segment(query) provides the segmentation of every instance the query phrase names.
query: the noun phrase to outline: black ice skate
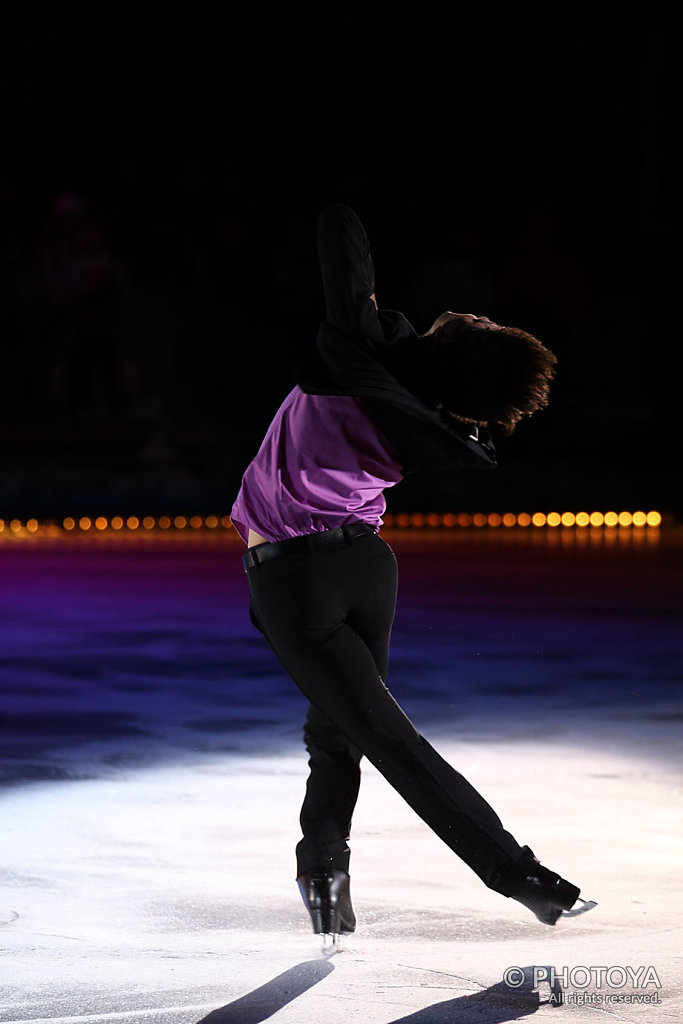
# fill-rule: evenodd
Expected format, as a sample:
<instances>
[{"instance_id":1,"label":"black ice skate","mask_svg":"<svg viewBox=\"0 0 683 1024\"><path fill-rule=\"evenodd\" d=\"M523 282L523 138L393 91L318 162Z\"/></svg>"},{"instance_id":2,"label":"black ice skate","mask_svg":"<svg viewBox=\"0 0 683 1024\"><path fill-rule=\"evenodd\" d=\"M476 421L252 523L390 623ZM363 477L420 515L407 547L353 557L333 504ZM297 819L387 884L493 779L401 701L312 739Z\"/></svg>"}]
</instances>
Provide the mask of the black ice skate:
<instances>
[{"instance_id":1,"label":"black ice skate","mask_svg":"<svg viewBox=\"0 0 683 1024\"><path fill-rule=\"evenodd\" d=\"M338 951L340 935L354 932L356 923L350 896L350 878L347 873L336 869L326 871L322 870L301 875L297 880L304 904L309 912L313 926L314 933L323 935L323 951L334 952Z\"/></svg>"}]
</instances>

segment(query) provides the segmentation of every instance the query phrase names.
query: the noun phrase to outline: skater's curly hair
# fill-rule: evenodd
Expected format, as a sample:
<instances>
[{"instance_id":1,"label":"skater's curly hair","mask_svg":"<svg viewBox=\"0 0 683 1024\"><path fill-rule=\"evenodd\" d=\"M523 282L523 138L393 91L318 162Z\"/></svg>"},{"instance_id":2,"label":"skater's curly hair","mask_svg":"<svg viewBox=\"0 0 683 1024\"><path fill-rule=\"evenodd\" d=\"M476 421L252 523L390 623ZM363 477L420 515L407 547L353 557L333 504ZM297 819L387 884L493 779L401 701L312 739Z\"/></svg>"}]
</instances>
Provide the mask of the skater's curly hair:
<instances>
[{"instance_id":1,"label":"skater's curly hair","mask_svg":"<svg viewBox=\"0 0 683 1024\"><path fill-rule=\"evenodd\" d=\"M554 376L556 356L534 336L520 329L480 321L467 325L437 322L426 337L431 350L430 369L439 403L457 418L485 426L496 425L503 434L511 434L521 419L548 405L550 382Z\"/></svg>"}]
</instances>

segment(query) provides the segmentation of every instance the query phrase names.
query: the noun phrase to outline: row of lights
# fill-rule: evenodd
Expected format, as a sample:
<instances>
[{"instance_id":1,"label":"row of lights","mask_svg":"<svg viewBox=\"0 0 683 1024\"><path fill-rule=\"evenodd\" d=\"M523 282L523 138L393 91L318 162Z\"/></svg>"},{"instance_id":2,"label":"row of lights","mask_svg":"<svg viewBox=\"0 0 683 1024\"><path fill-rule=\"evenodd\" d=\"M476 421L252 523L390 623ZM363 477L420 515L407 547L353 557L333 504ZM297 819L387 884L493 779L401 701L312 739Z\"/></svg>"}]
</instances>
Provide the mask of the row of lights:
<instances>
[{"instance_id":1,"label":"row of lights","mask_svg":"<svg viewBox=\"0 0 683 1024\"><path fill-rule=\"evenodd\" d=\"M165 530L199 530L204 528L212 530L231 528L232 524L228 516L219 517L214 515L204 517L197 515L189 517L179 515L174 517L162 516L157 519L151 516L141 518L134 516L126 517L116 516L109 520L104 517L98 517L94 519L87 517L81 517L78 521L68 516L62 523L64 530L69 531L77 530L86 531L93 529L100 531L111 529L115 531L128 530L134 531L139 529L148 530L158 529Z\"/></svg>"},{"instance_id":2,"label":"row of lights","mask_svg":"<svg viewBox=\"0 0 683 1024\"><path fill-rule=\"evenodd\" d=\"M608 527L660 527L662 515L658 511L609 512L521 513L489 513L431 514L413 513L386 514L384 518L385 525L390 528L412 528L523 527L580 527ZM46 530L55 533L120 531L185 530L213 530L230 529L232 525L229 516L191 516L159 517L115 516L110 519L106 517L68 517L60 522L40 523L37 519L0 521L0 532L37 534Z\"/></svg>"},{"instance_id":3,"label":"row of lights","mask_svg":"<svg viewBox=\"0 0 683 1024\"><path fill-rule=\"evenodd\" d=\"M127 517L115 516L110 519L102 516L94 518L85 516L79 518L67 517L60 522L49 521L43 524L33 517L23 522L17 518L7 521L0 519L0 533L7 531L17 533L25 531L35 534L44 529L55 531L75 532L134 531L139 529L149 531L157 529L165 531L173 529L178 530L190 529L195 530L206 529L213 530L231 528L232 524L228 516L188 516L179 515L174 517L164 516L157 518L150 516L143 517L131 516Z\"/></svg>"},{"instance_id":4,"label":"row of lights","mask_svg":"<svg viewBox=\"0 0 683 1024\"><path fill-rule=\"evenodd\" d=\"M420 513L410 514L403 513L384 516L385 525L389 527L407 528L500 527L548 527L552 528L563 527L608 527L659 527L662 522L662 515L658 511L613 512L596 512L582 512L518 513L496 513L424 514Z\"/></svg>"}]
</instances>

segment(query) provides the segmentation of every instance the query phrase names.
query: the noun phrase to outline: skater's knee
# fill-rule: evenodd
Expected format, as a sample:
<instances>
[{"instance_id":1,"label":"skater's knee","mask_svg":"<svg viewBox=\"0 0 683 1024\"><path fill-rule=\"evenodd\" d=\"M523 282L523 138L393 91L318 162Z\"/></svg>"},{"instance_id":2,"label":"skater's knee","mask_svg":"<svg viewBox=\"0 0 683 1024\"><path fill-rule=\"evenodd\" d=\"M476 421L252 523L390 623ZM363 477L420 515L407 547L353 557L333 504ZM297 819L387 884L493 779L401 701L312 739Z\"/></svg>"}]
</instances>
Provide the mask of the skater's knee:
<instances>
[{"instance_id":1,"label":"skater's knee","mask_svg":"<svg viewBox=\"0 0 683 1024\"><path fill-rule=\"evenodd\" d=\"M319 750L334 755L342 755L349 756L360 761L360 751L355 747L344 733L333 727L327 726L305 726L303 732L304 740L307 751L312 755Z\"/></svg>"}]
</instances>

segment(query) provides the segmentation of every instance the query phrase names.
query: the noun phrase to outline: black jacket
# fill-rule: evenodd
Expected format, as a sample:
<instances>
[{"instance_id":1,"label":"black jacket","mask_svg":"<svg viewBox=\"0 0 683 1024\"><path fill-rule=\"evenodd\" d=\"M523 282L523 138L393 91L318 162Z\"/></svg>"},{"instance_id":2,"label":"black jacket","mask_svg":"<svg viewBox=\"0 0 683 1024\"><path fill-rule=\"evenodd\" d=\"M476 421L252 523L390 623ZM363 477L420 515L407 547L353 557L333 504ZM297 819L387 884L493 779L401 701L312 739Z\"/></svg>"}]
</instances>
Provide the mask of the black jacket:
<instances>
[{"instance_id":1,"label":"black jacket","mask_svg":"<svg viewBox=\"0 0 683 1024\"><path fill-rule=\"evenodd\" d=\"M318 247L327 311L317 337L318 363L299 385L308 394L351 395L360 398L370 417L396 451L404 476L466 466L495 467L495 451L488 432L455 420L426 397L428 374L423 373L429 347L399 311L377 310L370 296L374 293L374 269L368 236L354 211L342 204L333 204L321 213L318 220Z\"/></svg>"}]
</instances>

